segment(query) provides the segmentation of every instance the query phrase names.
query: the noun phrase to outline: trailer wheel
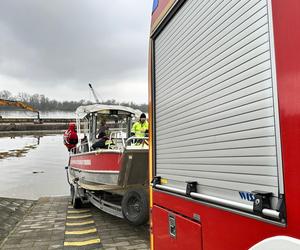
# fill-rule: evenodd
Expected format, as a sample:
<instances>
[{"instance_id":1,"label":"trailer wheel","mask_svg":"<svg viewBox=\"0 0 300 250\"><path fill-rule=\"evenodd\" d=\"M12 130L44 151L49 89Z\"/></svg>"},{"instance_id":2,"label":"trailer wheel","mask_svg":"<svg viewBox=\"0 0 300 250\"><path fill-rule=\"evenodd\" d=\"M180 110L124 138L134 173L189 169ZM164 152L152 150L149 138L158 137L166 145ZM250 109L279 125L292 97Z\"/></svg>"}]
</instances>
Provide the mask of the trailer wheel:
<instances>
[{"instance_id":1,"label":"trailer wheel","mask_svg":"<svg viewBox=\"0 0 300 250\"><path fill-rule=\"evenodd\" d=\"M121 205L124 218L131 224L135 225L139 225L143 224L147 222L149 217L149 211L148 196L145 190L143 189L132 189L128 191L127 191L123 197Z\"/></svg>"},{"instance_id":2,"label":"trailer wheel","mask_svg":"<svg viewBox=\"0 0 300 250\"><path fill-rule=\"evenodd\" d=\"M81 208L82 204L82 202L80 198L75 196L77 195L76 194L74 185L71 184L70 186L71 200L71 201L73 208L77 209Z\"/></svg>"}]
</instances>

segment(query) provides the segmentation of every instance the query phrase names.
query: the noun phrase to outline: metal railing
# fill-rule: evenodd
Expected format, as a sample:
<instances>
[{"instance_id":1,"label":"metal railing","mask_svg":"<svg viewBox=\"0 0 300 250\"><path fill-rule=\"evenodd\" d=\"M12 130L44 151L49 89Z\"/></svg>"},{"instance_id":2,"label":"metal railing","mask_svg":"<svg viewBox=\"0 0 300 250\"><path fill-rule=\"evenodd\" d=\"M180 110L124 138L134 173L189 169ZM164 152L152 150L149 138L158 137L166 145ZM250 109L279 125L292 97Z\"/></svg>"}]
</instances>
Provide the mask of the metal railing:
<instances>
[{"instance_id":1,"label":"metal railing","mask_svg":"<svg viewBox=\"0 0 300 250\"><path fill-rule=\"evenodd\" d=\"M123 150L127 147L133 145L137 145L143 147L148 146L148 137L131 137L127 139L123 136L125 132L119 131L113 131L110 135L109 139L108 148L110 149L114 149L114 147ZM82 143L76 147L75 147L70 150L70 154L76 154L80 153L89 152L89 143L87 142L83 142L85 143ZM120 140L120 144L119 146L117 140Z\"/></svg>"},{"instance_id":2,"label":"metal railing","mask_svg":"<svg viewBox=\"0 0 300 250\"><path fill-rule=\"evenodd\" d=\"M203 201L213 203L218 205L225 206L231 208L236 209L247 212L254 213L254 210L253 205L249 205L237 202L224 199L208 195L198 193L194 192L190 192L190 197ZM171 192L177 194L183 195L186 196L186 190L184 190L167 186L159 184L155 184L157 185L151 185L158 189ZM262 210L262 214L265 216L279 220L281 217L280 211L278 211L271 209L266 209L266 208Z\"/></svg>"},{"instance_id":3,"label":"metal railing","mask_svg":"<svg viewBox=\"0 0 300 250\"><path fill-rule=\"evenodd\" d=\"M109 148L113 147L111 146L113 145L119 148L124 148L125 146L125 141L124 132L122 131L112 131L110 134L109 139L110 144L109 142L108 147ZM116 141L121 140L121 147L118 147L118 142Z\"/></svg>"},{"instance_id":4,"label":"metal railing","mask_svg":"<svg viewBox=\"0 0 300 250\"><path fill-rule=\"evenodd\" d=\"M137 144L137 142L139 146L140 144L143 148L146 144L148 147L148 141L149 137L131 137L127 139L125 143L125 147L129 146L133 144Z\"/></svg>"},{"instance_id":5,"label":"metal railing","mask_svg":"<svg viewBox=\"0 0 300 250\"><path fill-rule=\"evenodd\" d=\"M84 143L79 144L81 145L76 146L70 150L70 154L75 154L89 152L89 147L88 142L84 142Z\"/></svg>"}]
</instances>

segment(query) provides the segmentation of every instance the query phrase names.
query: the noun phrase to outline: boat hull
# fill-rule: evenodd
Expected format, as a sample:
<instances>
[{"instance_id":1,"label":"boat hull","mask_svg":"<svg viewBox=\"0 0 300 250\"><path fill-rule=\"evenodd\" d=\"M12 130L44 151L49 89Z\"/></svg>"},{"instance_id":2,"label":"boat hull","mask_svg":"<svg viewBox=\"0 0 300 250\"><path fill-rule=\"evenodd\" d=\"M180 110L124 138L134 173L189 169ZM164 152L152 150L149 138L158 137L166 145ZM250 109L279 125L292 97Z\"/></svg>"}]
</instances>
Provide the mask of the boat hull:
<instances>
[{"instance_id":1,"label":"boat hull","mask_svg":"<svg viewBox=\"0 0 300 250\"><path fill-rule=\"evenodd\" d=\"M79 182L84 183L102 184L109 185L117 185L119 173L120 172L122 155L120 152L110 151L102 151L100 152L95 152L83 154L71 155L69 163L69 172L71 180L77 178L78 178Z\"/></svg>"},{"instance_id":2,"label":"boat hull","mask_svg":"<svg viewBox=\"0 0 300 250\"><path fill-rule=\"evenodd\" d=\"M78 178L81 183L92 184L98 184L113 185L117 185L119 173L118 171L114 172L105 172L97 171L93 172L85 171L81 171L76 169L70 168L69 173L71 178L73 179Z\"/></svg>"}]
</instances>

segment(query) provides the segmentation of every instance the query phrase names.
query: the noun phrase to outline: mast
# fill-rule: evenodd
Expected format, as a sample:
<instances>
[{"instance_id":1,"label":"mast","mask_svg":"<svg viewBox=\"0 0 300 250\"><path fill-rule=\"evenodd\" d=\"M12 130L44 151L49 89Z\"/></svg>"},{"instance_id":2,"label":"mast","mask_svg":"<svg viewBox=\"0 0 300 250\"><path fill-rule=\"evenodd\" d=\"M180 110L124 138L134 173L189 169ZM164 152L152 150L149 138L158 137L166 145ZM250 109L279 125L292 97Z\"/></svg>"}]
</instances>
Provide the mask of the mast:
<instances>
[{"instance_id":1,"label":"mast","mask_svg":"<svg viewBox=\"0 0 300 250\"><path fill-rule=\"evenodd\" d=\"M91 84L89 82L89 86L93 95L95 99L96 103L100 103L100 102Z\"/></svg>"}]
</instances>

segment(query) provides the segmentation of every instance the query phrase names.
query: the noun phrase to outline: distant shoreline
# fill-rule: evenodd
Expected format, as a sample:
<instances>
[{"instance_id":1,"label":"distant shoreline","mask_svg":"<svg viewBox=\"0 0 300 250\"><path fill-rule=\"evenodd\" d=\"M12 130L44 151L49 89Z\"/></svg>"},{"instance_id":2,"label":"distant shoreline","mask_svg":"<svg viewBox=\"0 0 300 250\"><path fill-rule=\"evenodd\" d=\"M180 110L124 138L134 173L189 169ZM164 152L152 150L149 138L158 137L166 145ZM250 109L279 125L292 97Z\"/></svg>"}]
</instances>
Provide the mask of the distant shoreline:
<instances>
[{"instance_id":1,"label":"distant shoreline","mask_svg":"<svg viewBox=\"0 0 300 250\"><path fill-rule=\"evenodd\" d=\"M1 134L6 133L11 133L20 132L22 133L30 131L30 132L35 131L63 131L67 129L70 122L74 122L76 120L74 119L59 119L55 118L51 119L51 118L36 120L38 119L28 118L4 118L0 119L0 132Z\"/></svg>"}]
</instances>

